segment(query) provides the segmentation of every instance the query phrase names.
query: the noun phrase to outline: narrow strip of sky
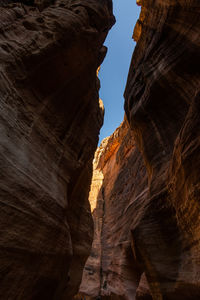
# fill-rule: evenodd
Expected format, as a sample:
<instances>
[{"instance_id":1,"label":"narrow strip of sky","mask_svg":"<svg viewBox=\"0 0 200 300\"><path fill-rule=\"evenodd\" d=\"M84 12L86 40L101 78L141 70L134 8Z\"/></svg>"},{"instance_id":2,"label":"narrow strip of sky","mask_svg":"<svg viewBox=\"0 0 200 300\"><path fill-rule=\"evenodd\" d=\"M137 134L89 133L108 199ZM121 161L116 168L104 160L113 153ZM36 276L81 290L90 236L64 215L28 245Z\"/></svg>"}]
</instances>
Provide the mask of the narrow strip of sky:
<instances>
[{"instance_id":1,"label":"narrow strip of sky","mask_svg":"<svg viewBox=\"0 0 200 300\"><path fill-rule=\"evenodd\" d=\"M101 82L100 97L103 101L105 108L104 124L101 130L99 142L106 137L112 134L122 121L124 116L124 100L123 95L127 78L131 58L135 45L135 43L132 38L133 30L140 13L140 8L136 4L136 0L114 0L113 3L114 14L116 18L116 23L109 33L105 43L108 48L108 52L99 72L99 77Z\"/></svg>"}]
</instances>

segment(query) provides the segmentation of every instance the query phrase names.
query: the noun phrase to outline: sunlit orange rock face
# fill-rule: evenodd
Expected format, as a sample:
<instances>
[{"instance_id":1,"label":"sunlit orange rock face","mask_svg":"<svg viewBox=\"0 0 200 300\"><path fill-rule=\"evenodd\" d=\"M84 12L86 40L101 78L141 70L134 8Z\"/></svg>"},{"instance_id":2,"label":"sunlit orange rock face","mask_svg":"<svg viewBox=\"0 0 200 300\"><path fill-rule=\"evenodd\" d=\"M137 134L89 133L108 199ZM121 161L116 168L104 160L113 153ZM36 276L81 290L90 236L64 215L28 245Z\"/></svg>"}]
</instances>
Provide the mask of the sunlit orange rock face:
<instances>
[{"instance_id":1,"label":"sunlit orange rock face","mask_svg":"<svg viewBox=\"0 0 200 300\"><path fill-rule=\"evenodd\" d=\"M98 133L103 121L103 111L99 104L98 90L99 86L96 71L104 58L106 50L103 44L108 31L114 22L110 2L90 0L78 1L36 1L36 5L31 1L5 1L0 1L0 133L0 164L1 168L0 191L0 299L9 300L69 300L76 293L81 280L82 270L90 251L93 235L93 225L88 197L92 171L92 162L98 139Z\"/></svg>"},{"instance_id":2,"label":"sunlit orange rock face","mask_svg":"<svg viewBox=\"0 0 200 300\"><path fill-rule=\"evenodd\" d=\"M136 23L134 29L133 34L133 38L137 43L141 35L143 26L144 26L145 17L147 12L147 8L146 7L142 5L142 0L137 0L136 2L138 6L141 6L141 9L139 18Z\"/></svg>"},{"instance_id":3,"label":"sunlit orange rock face","mask_svg":"<svg viewBox=\"0 0 200 300\"><path fill-rule=\"evenodd\" d=\"M147 191L147 175L142 158L135 144L133 132L130 129L126 119L121 125L110 137L105 139L97 150L93 164L94 170L89 200L92 205L95 230L94 238L91 253L84 270L80 291L79 299L84 296L88 299L96 299L100 294L103 299L134 299L136 294L141 275L140 266L132 249L132 243L131 228L137 227L143 215L144 208L149 203L145 203ZM149 295L148 283L142 290L142 295Z\"/></svg>"}]
</instances>

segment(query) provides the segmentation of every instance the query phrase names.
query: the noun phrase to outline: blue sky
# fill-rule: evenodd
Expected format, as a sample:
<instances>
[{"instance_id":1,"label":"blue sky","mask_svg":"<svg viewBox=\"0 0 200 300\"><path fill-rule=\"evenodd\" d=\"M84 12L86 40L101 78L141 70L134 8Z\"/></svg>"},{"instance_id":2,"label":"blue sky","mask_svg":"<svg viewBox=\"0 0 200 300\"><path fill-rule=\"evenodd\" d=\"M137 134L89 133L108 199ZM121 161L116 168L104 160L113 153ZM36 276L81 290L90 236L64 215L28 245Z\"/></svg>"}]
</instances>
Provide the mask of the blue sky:
<instances>
[{"instance_id":1,"label":"blue sky","mask_svg":"<svg viewBox=\"0 0 200 300\"><path fill-rule=\"evenodd\" d=\"M132 38L133 30L141 9L136 4L136 0L113 0L114 14L116 18L116 23L108 34L105 44L108 48L108 52L99 72L99 77L101 82L100 97L103 101L105 109L104 125L101 129L99 143L104 138L112 134L122 121L124 116L124 107L123 109L124 100L123 95L126 83L131 58L135 45L135 43Z\"/></svg>"}]
</instances>

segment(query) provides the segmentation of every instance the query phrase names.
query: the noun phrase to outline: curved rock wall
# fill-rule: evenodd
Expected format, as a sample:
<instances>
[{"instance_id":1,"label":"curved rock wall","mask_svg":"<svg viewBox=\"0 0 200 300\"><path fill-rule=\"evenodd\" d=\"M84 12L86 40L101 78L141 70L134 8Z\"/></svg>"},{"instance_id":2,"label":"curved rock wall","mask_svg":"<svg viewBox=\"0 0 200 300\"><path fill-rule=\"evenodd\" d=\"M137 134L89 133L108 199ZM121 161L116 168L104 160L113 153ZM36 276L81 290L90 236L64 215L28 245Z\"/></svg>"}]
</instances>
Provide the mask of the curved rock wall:
<instances>
[{"instance_id":1,"label":"curved rock wall","mask_svg":"<svg viewBox=\"0 0 200 300\"><path fill-rule=\"evenodd\" d=\"M89 189L92 172L92 161L98 140L98 134L103 121L103 111L99 104L98 94L99 82L95 72L107 53L103 43L108 31L114 22L110 1L81 0L69 1L57 1L52 7L50 1L36 1L36 5L27 2L29 6L11 1L3 1L0 10L0 130L1 134L0 147L0 162L1 168L0 191L1 217L0 236L0 299L17 300L70 299L76 292L80 282L82 270L90 250L93 236L93 225L88 198Z\"/></svg>"},{"instance_id":2,"label":"curved rock wall","mask_svg":"<svg viewBox=\"0 0 200 300\"><path fill-rule=\"evenodd\" d=\"M199 178L198 155L199 140L198 125L199 108L200 70L200 38L199 34L200 26L200 2L194 0L190 1L184 0L177 1L163 0L141 1L145 13L142 23L142 30L132 60L125 93L125 107L127 116L135 135L136 142L143 157L148 171L148 192L149 204L140 223L136 228L132 228L132 235L136 252L141 262L151 288L153 299L198 299L200 295L199 258L198 250L199 246L199 199L198 192Z\"/></svg>"}]
</instances>

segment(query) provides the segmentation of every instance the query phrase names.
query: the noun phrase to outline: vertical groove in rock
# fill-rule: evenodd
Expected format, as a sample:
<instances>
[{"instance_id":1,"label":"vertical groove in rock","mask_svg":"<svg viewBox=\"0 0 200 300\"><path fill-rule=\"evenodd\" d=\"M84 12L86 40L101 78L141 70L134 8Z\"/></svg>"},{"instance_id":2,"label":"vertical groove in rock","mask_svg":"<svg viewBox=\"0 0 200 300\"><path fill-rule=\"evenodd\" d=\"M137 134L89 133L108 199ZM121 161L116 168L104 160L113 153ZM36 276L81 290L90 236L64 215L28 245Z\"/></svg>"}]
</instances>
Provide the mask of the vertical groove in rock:
<instances>
[{"instance_id":1,"label":"vertical groove in rock","mask_svg":"<svg viewBox=\"0 0 200 300\"><path fill-rule=\"evenodd\" d=\"M102 220L100 236L100 242L101 240L100 247L101 251L100 252L100 285L99 296L101 296L101 291L104 287L104 281L103 264L103 243L102 239L103 239L102 235L104 227L105 213L105 200L104 189L103 184L101 188L102 198Z\"/></svg>"}]
</instances>

